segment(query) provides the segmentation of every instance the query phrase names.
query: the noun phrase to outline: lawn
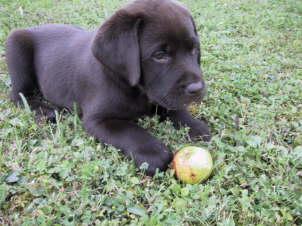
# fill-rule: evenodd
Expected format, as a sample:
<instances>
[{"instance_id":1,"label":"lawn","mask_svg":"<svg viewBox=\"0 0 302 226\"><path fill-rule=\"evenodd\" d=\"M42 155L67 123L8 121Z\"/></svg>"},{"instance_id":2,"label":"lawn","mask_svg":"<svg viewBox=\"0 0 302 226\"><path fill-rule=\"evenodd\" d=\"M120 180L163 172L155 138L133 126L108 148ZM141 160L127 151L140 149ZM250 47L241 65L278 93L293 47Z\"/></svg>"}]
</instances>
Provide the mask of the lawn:
<instances>
[{"instance_id":1,"label":"lawn","mask_svg":"<svg viewBox=\"0 0 302 226\"><path fill-rule=\"evenodd\" d=\"M215 164L212 177L203 184L193 185L182 184L175 179L171 170L151 178L145 176L115 148L101 144L86 134L78 117L74 114L58 115L58 124L54 125L43 122L36 124L32 112L14 106L8 99L10 83L5 62L4 40L12 29L47 23L70 23L93 29L97 27L126 1L116 0L0 0L0 221L1 225L174 225L302 225L302 2L295 0L189 0L182 1L192 10L201 37L203 69L208 86L208 94L203 103L192 106L191 111L198 118L204 117L208 119L213 133L213 140L208 144L202 142L194 143L188 139L187 129L175 130L169 121L160 123L157 117L140 119L140 124L150 130L152 134L163 140L173 152L188 143L204 147L212 151Z\"/></svg>"}]
</instances>

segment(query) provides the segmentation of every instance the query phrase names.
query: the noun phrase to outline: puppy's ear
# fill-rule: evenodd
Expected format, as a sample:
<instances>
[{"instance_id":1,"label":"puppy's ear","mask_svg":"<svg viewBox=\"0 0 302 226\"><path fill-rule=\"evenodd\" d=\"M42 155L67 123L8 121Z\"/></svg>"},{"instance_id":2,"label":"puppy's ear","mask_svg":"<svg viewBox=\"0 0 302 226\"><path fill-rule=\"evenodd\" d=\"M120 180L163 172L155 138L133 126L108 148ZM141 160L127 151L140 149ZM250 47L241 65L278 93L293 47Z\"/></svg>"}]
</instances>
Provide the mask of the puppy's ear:
<instances>
[{"instance_id":1,"label":"puppy's ear","mask_svg":"<svg viewBox=\"0 0 302 226\"><path fill-rule=\"evenodd\" d=\"M106 67L107 67L117 75L127 82L132 86L138 85L139 81L141 72L140 65L140 53L138 33L139 25L141 24L142 20L140 16L131 14L127 11L122 9L117 12L108 20L104 23L98 31L93 42L92 47L92 51L95 57Z\"/></svg>"}]
</instances>

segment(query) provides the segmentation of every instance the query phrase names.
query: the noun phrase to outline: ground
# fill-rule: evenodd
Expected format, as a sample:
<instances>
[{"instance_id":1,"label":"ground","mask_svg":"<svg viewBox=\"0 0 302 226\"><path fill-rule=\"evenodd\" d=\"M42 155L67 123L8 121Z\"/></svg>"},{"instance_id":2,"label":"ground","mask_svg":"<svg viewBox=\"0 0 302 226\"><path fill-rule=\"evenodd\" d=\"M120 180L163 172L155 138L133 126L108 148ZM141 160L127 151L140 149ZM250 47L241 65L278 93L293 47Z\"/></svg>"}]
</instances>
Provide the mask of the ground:
<instances>
[{"instance_id":1,"label":"ground","mask_svg":"<svg viewBox=\"0 0 302 226\"><path fill-rule=\"evenodd\" d=\"M119 150L99 143L85 133L80 120L75 114L58 115L58 125L52 125L45 122L36 125L33 115L29 110L15 107L8 99L10 83L6 65L4 43L8 34L12 29L47 23L70 23L93 29L97 27L126 1L115 0L11 0L0 0L0 188L0 225L151 225L302 225L302 33L302 2L294 0L186 0L182 1L192 10L201 37L203 69L208 86L208 94L204 102L193 106L191 110L196 118L208 118L213 134L213 140L208 144L202 142L196 143L189 140L186 129L176 131L169 122L159 123L157 117L141 119L140 124L148 129L156 136L161 139L174 151L188 143L210 149L215 164L212 176L204 184L192 185L183 184L175 179L171 170L158 174L153 178L146 177L135 168L133 162L124 158Z\"/></svg>"}]
</instances>

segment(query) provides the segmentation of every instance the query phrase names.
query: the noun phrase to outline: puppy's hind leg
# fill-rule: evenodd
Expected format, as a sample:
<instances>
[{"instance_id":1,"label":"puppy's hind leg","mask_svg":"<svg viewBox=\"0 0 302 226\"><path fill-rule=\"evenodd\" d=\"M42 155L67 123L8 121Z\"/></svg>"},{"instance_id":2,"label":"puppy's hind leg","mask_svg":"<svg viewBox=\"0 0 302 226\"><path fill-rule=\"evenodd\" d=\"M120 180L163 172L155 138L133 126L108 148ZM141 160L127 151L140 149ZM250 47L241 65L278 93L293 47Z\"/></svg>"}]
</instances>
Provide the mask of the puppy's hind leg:
<instances>
[{"instance_id":1,"label":"puppy's hind leg","mask_svg":"<svg viewBox=\"0 0 302 226\"><path fill-rule=\"evenodd\" d=\"M11 33L7 40L6 47L6 59L8 67L9 74L11 79L12 86L12 90L10 96L12 101L16 104L22 103L21 98L19 94L21 93L27 98L33 95L38 89L35 73L34 62L34 49L32 36L29 30L16 30Z\"/></svg>"},{"instance_id":2,"label":"puppy's hind leg","mask_svg":"<svg viewBox=\"0 0 302 226\"><path fill-rule=\"evenodd\" d=\"M37 122L43 117L47 119L47 121L55 122L55 109L46 103L45 102L39 89L36 77L34 62L34 46L32 34L29 30L21 29L15 31L11 33L7 40L6 47L6 59L8 67L9 74L11 79L12 86L12 90L10 96L11 100L16 104L22 104L22 99L19 93L22 93L26 99L31 109L31 110L35 111Z\"/></svg>"},{"instance_id":3,"label":"puppy's hind leg","mask_svg":"<svg viewBox=\"0 0 302 226\"><path fill-rule=\"evenodd\" d=\"M58 110L56 111L60 112L60 109L52 105L43 99L42 94L38 94L38 93L34 96L30 97L27 101L32 111L33 110L35 113L35 119L38 123L43 121L46 120L47 122L56 123L56 115L55 111Z\"/></svg>"}]
</instances>

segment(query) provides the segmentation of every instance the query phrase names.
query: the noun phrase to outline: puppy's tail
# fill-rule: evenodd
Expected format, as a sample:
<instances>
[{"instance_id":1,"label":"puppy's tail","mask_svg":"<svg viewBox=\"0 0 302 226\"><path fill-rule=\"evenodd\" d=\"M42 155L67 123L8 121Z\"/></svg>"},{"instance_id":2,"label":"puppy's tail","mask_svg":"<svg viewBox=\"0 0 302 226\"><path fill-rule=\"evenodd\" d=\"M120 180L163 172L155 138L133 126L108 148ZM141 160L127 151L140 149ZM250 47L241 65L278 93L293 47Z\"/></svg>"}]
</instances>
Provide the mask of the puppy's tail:
<instances>
[{"instance_id":1,"label":"puppy's tail","mask_svg":"<svg viewBox=\"0 0 302 226\"><path fill-rule=\"evenodd\" d=\"M29 97L35 93L38 89L35 72L34 61L34 55L33 40L31 32L29 30L21 29L12 32L9 36L6 43L6 59L8 67L9 74L11 79L12 86L12 90L10 96L12 101L17 104L21 102L20 92L26 97Z\"/></svg>"}]
</instances>

